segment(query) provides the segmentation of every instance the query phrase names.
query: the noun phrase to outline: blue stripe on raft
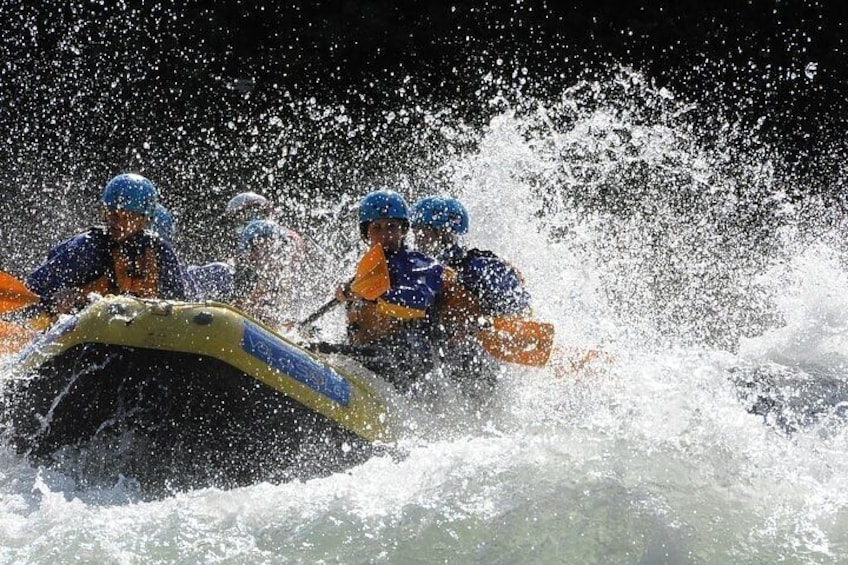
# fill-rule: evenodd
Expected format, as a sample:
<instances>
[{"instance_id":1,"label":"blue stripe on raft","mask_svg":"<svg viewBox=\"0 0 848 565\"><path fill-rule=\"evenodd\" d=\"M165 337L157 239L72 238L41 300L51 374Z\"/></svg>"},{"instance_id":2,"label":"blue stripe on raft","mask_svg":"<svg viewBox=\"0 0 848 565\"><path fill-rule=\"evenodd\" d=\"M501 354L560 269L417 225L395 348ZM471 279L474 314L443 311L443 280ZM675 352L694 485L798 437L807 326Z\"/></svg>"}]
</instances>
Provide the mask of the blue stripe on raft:
<instances>
[{"instance_id":1,"label":"blue stripe on raft","mask_svg":"<svg viewBox=\"0 0 848 565\"><path fill-rule=\"evenodd\" d=\"M245 321L241 345L245 351L270 366L293 378L339 404L346 407L350 401L350 386L348 382L329 368L317 362L306 354L298 351L274 335L253 323Z\"/></svg>"}]
</instances>

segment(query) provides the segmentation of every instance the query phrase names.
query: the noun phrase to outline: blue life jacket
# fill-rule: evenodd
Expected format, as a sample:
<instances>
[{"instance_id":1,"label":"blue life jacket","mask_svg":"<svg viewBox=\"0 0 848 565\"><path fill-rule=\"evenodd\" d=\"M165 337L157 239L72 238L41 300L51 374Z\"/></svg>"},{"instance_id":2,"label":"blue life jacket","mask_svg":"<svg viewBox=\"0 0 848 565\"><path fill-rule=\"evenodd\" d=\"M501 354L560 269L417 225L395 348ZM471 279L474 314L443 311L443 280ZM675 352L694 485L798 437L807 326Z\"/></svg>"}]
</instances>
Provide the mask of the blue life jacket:
<instances>
[{"instance_id":1,"label":"blue life jacket","mask_svg":"<svg viewBox=\"0 0 848 565\"><path fill-rule=\"evenodd\" d=\"M432 350L434 335L434 308L443 288L444 267L433 259L421 253L404 248L386 254L391 288L375 301L358 300L347 303L348 337L352 345L369 347L379 353L375 356L362 360L365 365L386 377L402 389L417 380L433 366Z\"/></svg>"},{"instance_id":2,"label":"blue life jacket","mask_svg":"<svg viewBox=\"0 0 848 565\"><path fill-rule=\"evenodd\" d=\"M386 253L390 282L390 289L380 297L389 303L408 308L422 311L425 317L436 303L437 295L442 292L444 268L432 258L419 252L403 248L393 253Z\"/></svg>"},{"instance_id":3,"label":"blue life jacket","mask_svg":"<svg viewBox=\"0 0 848 565\"><path fill-rule=\"evenodd\" d=\"M482 314L496 316L529 314L531 306L531 297L524 285L523 278L517 269L491 251L476 249L466 250L459 246L452 246L439 258L443 263L456 271L458 284L465 290L473 295L479 305Z\"/></svg>"}]
</instances>

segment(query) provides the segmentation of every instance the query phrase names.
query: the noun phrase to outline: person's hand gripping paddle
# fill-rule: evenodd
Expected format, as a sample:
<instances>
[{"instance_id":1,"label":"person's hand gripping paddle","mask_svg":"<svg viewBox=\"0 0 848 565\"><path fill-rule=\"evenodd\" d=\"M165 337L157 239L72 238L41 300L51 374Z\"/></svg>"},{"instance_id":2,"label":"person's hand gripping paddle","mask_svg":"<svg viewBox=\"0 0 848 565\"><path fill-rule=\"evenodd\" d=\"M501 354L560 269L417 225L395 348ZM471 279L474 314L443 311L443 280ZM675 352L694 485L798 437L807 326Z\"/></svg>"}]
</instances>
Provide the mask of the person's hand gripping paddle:
<instances>
[{"instance_id":1,"label":"person's hand gripping paddle","mask_svg":"<svg viewBox=\"0 0 848 565\"><path fill-rule=\"evenodd\" d=\"M372 247L360 260L357 266L356 274L349 287L352 293L366 300L375 300L391 288L387 262L382 246L378 244ZM297 327L301 329L308 327L340 303L338 299L334 298L323 305L315 312L299 323Z\"/></svg>"}]
</instances>

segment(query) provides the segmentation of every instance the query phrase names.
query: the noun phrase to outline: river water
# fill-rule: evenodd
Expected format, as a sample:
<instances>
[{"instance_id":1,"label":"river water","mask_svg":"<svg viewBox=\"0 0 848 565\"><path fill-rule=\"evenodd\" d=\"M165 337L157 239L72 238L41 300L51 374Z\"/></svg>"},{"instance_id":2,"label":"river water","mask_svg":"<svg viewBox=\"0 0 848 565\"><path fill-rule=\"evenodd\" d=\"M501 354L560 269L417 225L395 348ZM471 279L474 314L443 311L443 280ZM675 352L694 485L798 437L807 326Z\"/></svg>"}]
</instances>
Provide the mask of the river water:
<instances>
[{"instance_id":1,"label":"river water","mask_svg":"<svg viewBox=\"0 0 848 565\"><path fill-rule=\"evenodd\" d=\"M817 199L792 196L794 178L782 176L779 158L750 132L705 122L691 106L634 72L623 70L609 80L571 84L555 99L534 100L517 95L485 101L499 108L488 125L471 129L438 108L425 110L430 139L459 140L456 151L444 151L426 173L467 203L473 221L468 243L495 250L521 268L534 297L537 317L555 323L560 350L552 368L506 370L490 403L438 411L440 426L401 441L397 454L376 457L349 471L318 479L281 484L260 484L229 491L203 488L152 501L139 500L131 476L110 487L82 489L53 470L33 467L6 448L0 449L0 563L818 563L848 563L848 432L841 406L848 354L848 277L843 246L845 220ZM354 236L355 228L322 219L311 226L323 243L352 259L357 252L332 243ZM590 348L602 354L575 373L567 367ZM423 183L397 187L413 198L426 193ZM324 331L338 332L339 318L330 318Z\"/></svg>"}]
</instances>

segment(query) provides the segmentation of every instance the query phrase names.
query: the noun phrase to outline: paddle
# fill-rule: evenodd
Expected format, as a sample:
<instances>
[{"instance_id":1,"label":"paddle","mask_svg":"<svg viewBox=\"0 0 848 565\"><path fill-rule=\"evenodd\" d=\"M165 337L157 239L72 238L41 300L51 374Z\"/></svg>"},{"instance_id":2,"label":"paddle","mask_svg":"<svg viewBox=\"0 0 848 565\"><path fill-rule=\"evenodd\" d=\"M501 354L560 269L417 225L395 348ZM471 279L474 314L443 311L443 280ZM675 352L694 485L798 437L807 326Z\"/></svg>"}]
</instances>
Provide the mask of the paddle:
<instances>
[{"instance_id":1,"label":"paddle","mask_svg":"<svg viewBox=\"0 0 848 565\"><path fill-rule=\"evenodd\" d=\"M553 343L554 329L551 324L518 318L499 317L493 319L492 327L479 331L477 336L485 350L495 358L507 362L533 366L545 366L550 358ZM386 259L382 248L379 244L372 247L362 258L357 266L356 275L350 287L351 291L368 300L374 300L391 288ZM298 324L298 328L303 329L316 321L340 303L334 298Z\"/></svg>"},{"instance_id":2,"label":"paddle","mask_svg":"<svg viewBox=\"0 0 848 565\"><path fill-rule=\"evenodd\" d=\"M17 353L36 336L36 332L30 329L16 323L3 320L0 320L0 356Z\"/></svg>"},{"instance_id":3,"label":"paddle","mask_svg":"<svg viewBox=\"0 0 848 565\"><path fill-rule=\"evenodd\" d=\"M512 317L497 317L492 320L492 326L478 331L477 338L485 350L495 358L506 362L538 367L545 366L550 358L553 347L554 328L552 324Z\"/></svg>"},{"instance_id":4,"label":"paddle","mask_svg":"<svg viewBox=\"0 0 848 565\"><path fill-rule=\"evenodd\" d=\"M0 271L0 313L10 312L36 303L41 301L41 297L34 293L21 281L7 273Z\"/></svg>"},{"instance_id":5,"label":"paddle","mask_svg":"<svg viewBox=\"0 0 848 565\"><path fill-rule=\"evenodd\" d=\"M382 246L378 244L370 249L361 259L357 265L356 274L350 286L351 291L368 300L374 300L390 289L390 281L387 262ZM303 329L316 321L340 303L334 298L321 306L317 311L298 323L297 328Z\"/></svg>"},{"instance_id":6,"label":"paddle","mask_svg":"<svg viewBox=\"0 0 848 565\"><path fill-rule=\"evenodd\" d=\"M571 377L578 378L597 374L601 370L615 362L615 357L611 353L598 349L584 349L576 347L554 346L550 363L556 377Z\"/></svg>"},{"instance_id":7,"label":"paddle","mask_svg":"<svg viewBox=\"0 0 848 565\"><path fill-rule=\"evenodd\" d=\"M41 298L26 287L24 283L6 272L0 271L0 313L7 313L39 302ZM15 353L30 341L35 334L32 330L16 323L0 320L0 356Z\"/></svg>"}]
</instances>

